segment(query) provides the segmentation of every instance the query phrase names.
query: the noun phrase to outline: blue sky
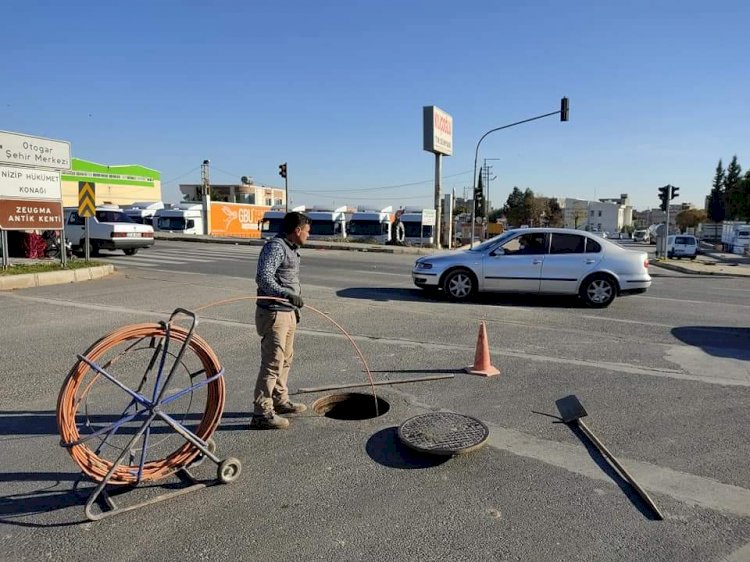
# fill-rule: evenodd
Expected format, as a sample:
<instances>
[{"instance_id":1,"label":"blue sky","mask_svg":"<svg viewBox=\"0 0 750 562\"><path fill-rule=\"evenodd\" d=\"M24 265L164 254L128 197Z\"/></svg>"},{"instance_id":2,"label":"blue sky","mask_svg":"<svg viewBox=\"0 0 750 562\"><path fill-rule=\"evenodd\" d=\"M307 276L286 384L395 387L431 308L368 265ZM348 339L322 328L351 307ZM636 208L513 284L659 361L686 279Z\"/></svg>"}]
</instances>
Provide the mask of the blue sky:
<instances>
[{"instance_id":1,"label":"blue sky","mask_svg":"<svg viewBox=\"0 0 750 562\"><path fill-rule=\"evenodd\" d=\"M514 185L555 197L602 198L628 193L637 209L658 206L657 187L670 183L681 187L681 200L702 206L720 157L726 165L735 153L744 169L750 168L750 74L746 71L750 48L750 5L745 1L456 1L298 2L268 1L16 2L1 22L0 129L71 141L73 156L106 164L141 164L161 171L165 201L179 200L178 183L199 183L201 161L210 158L212 183L235 183L245 174L266 185L284 186L277 165L288 161L292 204L432 206L434 157L422 149L422 106L435 104L454 117L454 156L443 158L443 190L455 189L460 197L471 183L476 142L489 129L557 110L561 96L570 98L570 122L563 123L555 116L491 134L481 144L479 158L495 158L489 197L497 207L504 202Z\"/></svg>"}]
</instances>

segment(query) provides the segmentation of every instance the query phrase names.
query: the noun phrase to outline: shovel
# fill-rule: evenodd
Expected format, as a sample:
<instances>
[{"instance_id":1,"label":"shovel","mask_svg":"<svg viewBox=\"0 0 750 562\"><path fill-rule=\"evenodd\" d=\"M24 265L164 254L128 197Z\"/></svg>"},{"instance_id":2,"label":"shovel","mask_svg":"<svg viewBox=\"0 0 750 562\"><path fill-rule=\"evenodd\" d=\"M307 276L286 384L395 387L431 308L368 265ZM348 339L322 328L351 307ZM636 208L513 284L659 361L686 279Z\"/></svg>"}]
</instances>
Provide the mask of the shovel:
<instances>
[{"instance_id":1,"label":"shovel","mask_svg":"<svg viewBox=\"0 0 750 562\"><path fill-rule=\"evenodd\" d=\"M597 448L601 454L605 456L611 463L631 485L637 492L644 502L648 504L656 515L658 520L664 520L663 515L653 501L646 491L642 489L628 472L615 457L593 433L583 421L582 418L588 415L582 404L575 395L570 395L555 401L563 421L567 424L576 424Z\"/></svg>"}]
</instances>

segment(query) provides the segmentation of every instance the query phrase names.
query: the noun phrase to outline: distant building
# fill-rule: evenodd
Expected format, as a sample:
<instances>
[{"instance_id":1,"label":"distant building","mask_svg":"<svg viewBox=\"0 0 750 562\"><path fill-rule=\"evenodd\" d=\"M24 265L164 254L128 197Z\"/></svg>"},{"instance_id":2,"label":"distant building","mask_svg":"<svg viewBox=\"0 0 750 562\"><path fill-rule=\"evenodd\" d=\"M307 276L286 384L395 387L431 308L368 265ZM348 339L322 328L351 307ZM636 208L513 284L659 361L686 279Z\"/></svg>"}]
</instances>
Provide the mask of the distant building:
<instances>
[{"instance_id":1,"label":"distant building","mask_svg":"<svg viewBox=\"0 0 750 562\"><path fill-rule=\"evenodd\" d=\"M135 202L158 202L162 200L160 172L140 165L111 165L101 164L72 157L71 164L71 169L61 172L61 182L63 202L64 206L78 206L79 201L78 196L79 182L87 182L95 185L95 204L129 205Z\"/></svg>"},{"instance_id":2,"label":"distant building","mask_svg":"<svg viewBox=\"0 0 750 562\"><path fill-rule=\"evenodd\" d=\"M628 195L623 193L618 199L602 199L598 201L594 201L566 198L564 202L564 224L566 228L573 228L590 231L609 232L620 232L625 228L633 226L633 209L630 205Z\"/></svg>"},{"instance_id":3,"label":"distant building","mask_svg":"<svg viewBox=\"0 0 750 562\"><path fill-rule=\"evenodd\" d=\"M284 206L286 202L284 189L252 184L211 184L212 200L230 203L239 203L263 206ZM202 200L200 184L179 184L180 191L191 201L198 201Z\"/></svg>"},{"instance_id":4,"label":"distant building","mask_svg":"<svg viewBox=\"0 0 750 562\"><path fill-rule=\"evenodd\" d=\"M665 222L666 216L666 212L658 208L655 208L644 211L636 212L635 217L636 227L647 227L653 224L661 224ZM669 206L670 225L674 226L676 217L681 211L695 209L695 206L691 203L673 204Z\"/></svg>"}]
</instances>

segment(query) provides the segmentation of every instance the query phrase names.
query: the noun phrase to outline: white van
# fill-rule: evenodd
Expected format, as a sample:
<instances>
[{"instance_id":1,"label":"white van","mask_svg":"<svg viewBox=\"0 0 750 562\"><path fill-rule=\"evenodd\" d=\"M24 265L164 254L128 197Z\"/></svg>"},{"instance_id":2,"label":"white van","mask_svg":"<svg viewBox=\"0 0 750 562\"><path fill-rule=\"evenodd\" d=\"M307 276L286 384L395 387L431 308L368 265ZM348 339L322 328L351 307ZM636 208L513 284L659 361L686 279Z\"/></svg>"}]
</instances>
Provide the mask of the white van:
<instances>
[{"instance_id":1,"label":"white van","mask_svg":"<svg viewBox=\"0 0 750 562\"><path fill-rule=\"evenodd\" d=\"M678 258L687 257L694 260L696 258L698 250L698 246L696 238L691 235L671 235L667 237L667 254L668 258Z\"/></svg>"},{"instance_id":2,"label":"white van","mask_svg":"<svg viewBox=\"0 0 750 562\"><path fill-rule=\"evenodd\" d=\"M648 243L650 240L650 235L649 230L645 229L641 230L635 230L633 233L633 238L634 242L644 243Z\"/></svg>"}]
</instances>

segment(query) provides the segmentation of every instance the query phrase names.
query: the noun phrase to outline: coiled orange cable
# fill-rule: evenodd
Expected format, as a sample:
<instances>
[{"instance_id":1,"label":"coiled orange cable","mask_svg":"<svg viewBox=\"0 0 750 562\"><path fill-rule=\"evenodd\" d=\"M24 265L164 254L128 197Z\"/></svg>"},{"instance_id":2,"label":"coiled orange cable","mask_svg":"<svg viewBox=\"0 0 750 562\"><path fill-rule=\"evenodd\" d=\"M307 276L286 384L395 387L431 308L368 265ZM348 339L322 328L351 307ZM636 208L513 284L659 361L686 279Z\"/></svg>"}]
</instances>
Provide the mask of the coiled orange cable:
<instances>
[{"instance_id":1,"label":"coiled orange cable","mask_svg":"<svg viewBox=\"0 0 750 562\"><path fill-rule=\"evenodd\" d=\"M57 409L57 422L62 442L82 471L94 481L101 482L113 466L112 462L100 457L84 443L69 445L78 441L80 436L76 422L76 415L94 381L89 382L79 394L79 389L88 373L94 372L86 362L79 360L73 367L64 381L58 398ZM123 342L148 338L162 338L166 336L166 328L160 324L147 323L128 325L107 334L92 345L83 355L94 364L108 351ZM207 441L217 429L223 412L225 400L225 382L222 376L207 384L207 394L205 407L201 421L195 433L202 440ZM140 480L146 481L164 478L190 463L201 451L188 440L183 445L163 459L145 462ZM210 347L201 337L193 333L187 347L199 358L207 379L216 376L222 369L218 358ZM108 482L114 485L137 484L139 465L118 465ZM189 332L180 326L171 325L169 331L170 338L181 345L187 340Z\"/></svg>"}]
</instances>

